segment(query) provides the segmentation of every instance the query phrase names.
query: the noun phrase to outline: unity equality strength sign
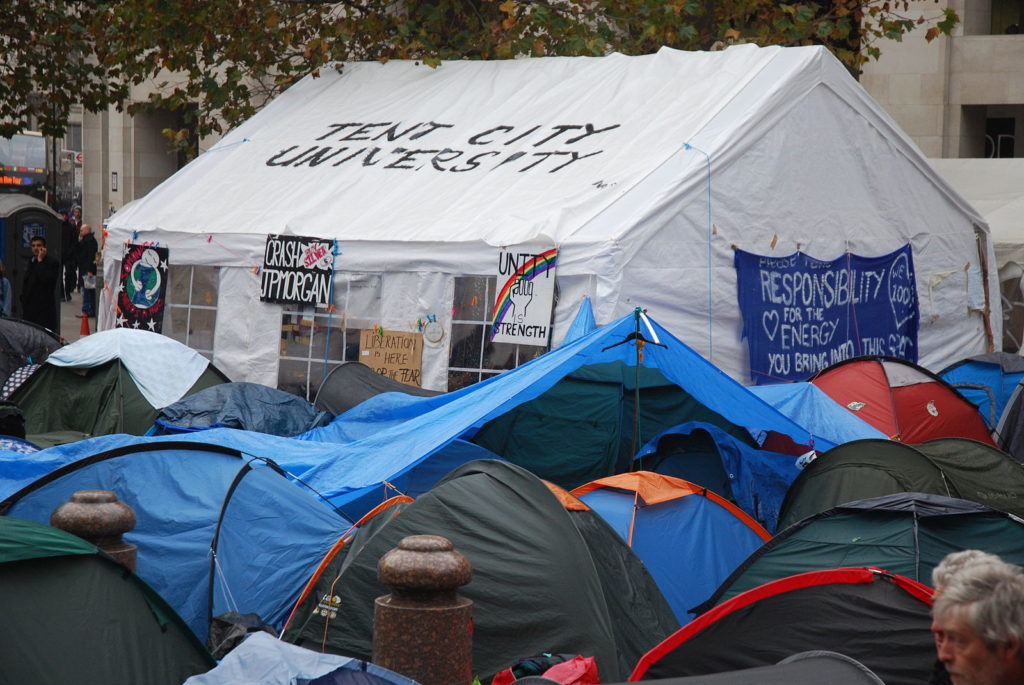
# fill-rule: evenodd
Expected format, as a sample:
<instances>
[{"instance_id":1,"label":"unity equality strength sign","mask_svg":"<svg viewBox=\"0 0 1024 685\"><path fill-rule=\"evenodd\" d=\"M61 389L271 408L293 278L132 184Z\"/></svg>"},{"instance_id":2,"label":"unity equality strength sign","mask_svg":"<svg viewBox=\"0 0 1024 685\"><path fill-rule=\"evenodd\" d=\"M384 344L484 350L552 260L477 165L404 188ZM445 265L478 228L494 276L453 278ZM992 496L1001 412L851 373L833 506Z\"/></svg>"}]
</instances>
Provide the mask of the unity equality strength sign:
<instances>
[{"instance_id":1,"label":"unity equality strength sign","mask_svg":"<svg viewBox=\"0 0 1024 685\"><path fill-rule=\"evenodd\" d=\"M491 317L490 338L491 342L545 346L549 345L551 318L555 287L555 269L558 253L557 248L522 245L499 250L497 268L497 289Z\"/></svg>"},{"instance_id":2,"label":"unity equality strength sign","mask_svg":"<svg viewBox=\"0 0 1024 685\"><path fill-rule=\"evenodd\" d=\"M734 259L737 275L739 304L743 322L743 336L748 342L752 379L759 384L791 380L804 380L831 364L859 355L887 355L917 363L919 310L911 246L907 245L889 254L876 257L865 257L848 253L831 261L818 260L800 252L785 257L772 257L736 250Z\"/></svg>"}]
</instances>

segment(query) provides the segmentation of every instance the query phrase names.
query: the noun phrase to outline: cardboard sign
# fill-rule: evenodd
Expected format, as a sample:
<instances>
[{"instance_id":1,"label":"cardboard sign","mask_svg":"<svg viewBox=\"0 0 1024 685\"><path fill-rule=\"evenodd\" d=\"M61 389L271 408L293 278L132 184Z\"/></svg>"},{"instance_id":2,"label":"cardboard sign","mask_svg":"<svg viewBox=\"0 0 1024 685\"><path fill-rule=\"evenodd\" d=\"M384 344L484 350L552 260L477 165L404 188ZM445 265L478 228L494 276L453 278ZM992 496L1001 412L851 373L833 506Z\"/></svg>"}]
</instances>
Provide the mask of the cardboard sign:
<instances>
[{"instance_id":1,"label":"cardboard sign","mask_svg":"<svg viewBox=\"0 0 1024 685\"><path fill-rule=\"evenodd\" d=\"M169 250L163 247L130 244L125 247L117 289L117 311L116 326L140 329L161 333L166 300Z\"/></svg>"},{"instance_id":2,"label":"cardboard sign","mask_svg":"<svg viewBox=\"0 0 1024 685\"><path fill-rule=\"evenodd\" d=\"M491 342L525 344L545 347L549 344L551 316L555 289L555 268L558 252L557 248L545 248L525 245L501 250L498 256L497 279L498 286L492 313L490 336Z\"/></svg>"},{"instance_id":3,"label":"cardboard sign","mask_svg":"<svg viewBox=\"0 0 1024 685\"><path fill-rule=\"evenodd\" d=\"M391 331L378 329L362 329L360 335L360 351L359 360L370 367L378 374L409 385L420 387L421 381L421 368L423 340L421 333Z\"/></svg>"},{"instance_id":4,"label":"cardboard sign","mask_svg":"<svg viewBox=\"0 0 1024 685\"><path fill-rule=\"evenodd\" d=\"M333 241L308 237L268 235L265 250L264 260L261 270L261 289L260 300L264 302L306 304L325 304L331 301L331 277L333 270L334 246Z\"/></svg>"},{"instance_id":5,"label":"cardboard sign","mask_svg":"<svg viewBox=\"0 0 1024 685\"><path fill-rule=\"evenodd\" d=\"M885 355L916 362L918 355L917 339L919 315L914 268L911 247L907 245L887 255L869 257L847 254L831 261L818 260L799 252L783 257L762 256L738 250L735 254L739 304L743 320L743 335L748 341L752 379L757 383L772 383L784 380L804 380L827 366L858 355Z\"/></svg>"}]
</instances>

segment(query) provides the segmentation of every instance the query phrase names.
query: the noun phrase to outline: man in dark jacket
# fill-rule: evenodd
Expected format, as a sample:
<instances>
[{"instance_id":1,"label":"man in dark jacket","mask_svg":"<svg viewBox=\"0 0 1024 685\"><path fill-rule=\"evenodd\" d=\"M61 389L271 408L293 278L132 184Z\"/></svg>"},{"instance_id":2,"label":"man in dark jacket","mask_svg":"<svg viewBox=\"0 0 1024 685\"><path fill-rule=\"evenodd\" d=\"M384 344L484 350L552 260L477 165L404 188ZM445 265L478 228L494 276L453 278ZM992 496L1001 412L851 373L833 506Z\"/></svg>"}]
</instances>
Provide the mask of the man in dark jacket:
<instances>
[{"instance_id":1,"label":"man in dark jacket","mask_svg":"<svg viewBox=\"0 0 1024 685\"><path fill-rule=\"evenodd\" d=\"M82 313L79 318L95 316L96 288L86 288L84 281L90 275L95 277L97 271L96 258L98 247L96 239L89 224L83 223L80 228L78 245L76 251L78 263L79 283L83 293L82 308Z\"/></svg>"},{"instance_id":2,"label":"man in dark jacket","mask_svg":"<svg viewBox=\"0 0 1024 685\"><path fill-rule=\"evenodd\" d=\"M30 244L33 255L26 269L21 296L22 314L23 318L54 331L58 330L57 290L61 272L60 264L56 259L49 257L45 238L37 236L31 239Z\"/></svg>"}]
</instances>

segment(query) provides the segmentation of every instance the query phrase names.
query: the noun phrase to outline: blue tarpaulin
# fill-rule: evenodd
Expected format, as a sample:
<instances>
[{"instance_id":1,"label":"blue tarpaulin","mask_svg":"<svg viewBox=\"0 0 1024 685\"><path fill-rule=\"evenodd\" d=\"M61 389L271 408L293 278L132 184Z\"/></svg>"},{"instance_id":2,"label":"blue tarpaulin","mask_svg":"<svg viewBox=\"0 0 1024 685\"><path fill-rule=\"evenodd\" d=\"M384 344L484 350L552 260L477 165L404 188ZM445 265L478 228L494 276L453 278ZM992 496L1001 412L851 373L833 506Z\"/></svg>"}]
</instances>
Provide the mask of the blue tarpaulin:
<instances>
[{"instance_id":1,"label":"blue tarpaulin","mask_svg":"<svg viewBox=\"0 0 1024 685\"><path fill-rule=\"evenodd\" d=\"M838 403L810 382L795 382L749 387L750 391L816 435L835 444L840 444L854 440L871 438L886 439L887 436L867 423Z\"/></svg>"},{"instance_id":2,"label":"blue tarpaulin","mask_svg":"<svg viewBox=\"0 0 1024 685\"><path fill-rule=\"evenodd\" d=\"M699 431L706 432L713 441L731 491L731 495L737 506L763 525L769 532L774 533L783 499L790 485L800 473L795 457L755 448L743 443L719 428L702 422L688 422L671 428L648 442L638 452L637 459L639 464L644 464L644 457L655 454L662 439L671 435L689 435ZM675 476L680 474L657 468L658 473ZM720 495L728 497L729 493L719 492Z\"/></svg>"},{"instance_id":3,"label":"blue tarpaulin","mask_svg":"<svg viewBox=\"0 0 1024 685\"><path fill-rule=\"evenodd\" d=\"M398 450L414 455L428 453L456 438L469 439L487 422L544 393L569 374L586 365L614 362L635 365L637 356L636 343L626 340L636 334L638 325L646 339L659 343L644 345L641 365L656 369L700 403L736 425L760 431L775 431L788 436L799 444L809 444L813 439L818 450L828 449L834 443L810 432L750 392L648 317L638 323L634 313L614 321L519 367L455 392L428 398L419 398L393 393L378 395L336 418L331 424L296 437L301 439L347 445L346 455L358 455L364 459ZM321 471L333 468L326 463L310 471L319 477Z\"/></svg>"}]
</instances>

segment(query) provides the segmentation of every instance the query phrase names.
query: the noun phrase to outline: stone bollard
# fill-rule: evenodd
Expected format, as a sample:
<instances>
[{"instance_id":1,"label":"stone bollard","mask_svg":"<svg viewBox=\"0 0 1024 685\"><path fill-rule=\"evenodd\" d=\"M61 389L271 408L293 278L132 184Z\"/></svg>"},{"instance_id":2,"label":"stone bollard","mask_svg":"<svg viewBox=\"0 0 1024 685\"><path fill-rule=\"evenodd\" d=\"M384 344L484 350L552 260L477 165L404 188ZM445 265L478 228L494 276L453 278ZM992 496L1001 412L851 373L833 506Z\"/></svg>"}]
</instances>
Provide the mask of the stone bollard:
<instances>
[{"instance_id":1,"label":"stone bollard","mask_svg":"<svg viewBox=\"0 0 1024 685\"><path fill-rule=\"evenodd\" d=\"M124 541L121 536L135 527L136 521L134 511L127 505L119 500L113 492L105 490L81 490L73 493L68 501L58 507L51 516L50 525L73 534L95 545L132 571L136 570L137 546Z\"/></svg>"},{"instance_id":2,"label":"stone bollard","mask_svg":"<svg viewBox=\"0 0 1024 685\"><path fill-rule=\"evenodd\" d=\"M456 589L470 582L472 573L469 561L444 537L429 535L408 536L381 558L378 564L378 578L392 587L392 594L376 598L375 607L372 662L426 685L469 685L472 680L472 601L457 595Z\"/></svg>"}]
</instances>

